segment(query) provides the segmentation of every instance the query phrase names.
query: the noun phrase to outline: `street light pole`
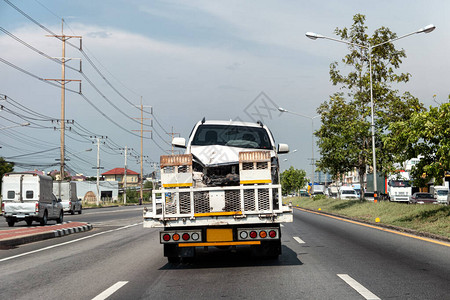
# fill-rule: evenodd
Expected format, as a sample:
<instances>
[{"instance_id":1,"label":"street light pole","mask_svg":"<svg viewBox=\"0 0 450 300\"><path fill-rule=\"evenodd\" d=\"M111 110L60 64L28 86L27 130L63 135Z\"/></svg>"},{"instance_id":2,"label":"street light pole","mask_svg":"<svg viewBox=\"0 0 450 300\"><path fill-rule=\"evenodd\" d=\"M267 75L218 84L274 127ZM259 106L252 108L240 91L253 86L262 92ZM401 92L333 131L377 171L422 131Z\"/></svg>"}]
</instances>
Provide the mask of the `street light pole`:
<instances>
[{"instance_id":1,"label":"street light pole","mask_svg":"<svg viewBox=\"0 0 450 300\"><path fill-rule=\"evenodd\" d=\"M325 36L312 32L308 32L304 35L313 40L320 39L325 39L347 44L358 47L362 49L368 49L369 65L370 88L371 108L371 128L372 142L373 164L373 178L374 192L376 196L377 190L377 174L375 144L375 135L374 112L373 87L372 76L372 50L377 47L385 44L393 42L411 35L422 33L431 33L436 27L432 23L418 30L404 35L378 44L373 46L368 46L349 42Z\"/></svg>"},{"instance_id":2,"label":"street light pole","mask_svg":"<svg viewBox=\"0 0 450 300\"><path fill-rule=\"evenodd\" d=\"M287 110L281 107L278 107L278 110L283 113L284 112L289 113L306 118L311 119L312 141L311 147L312 151L312 159L311 163L312 167L311 174L311 188L313 188L315 176L314 177L315 172L314 153L314 123L313 123L315 118L320 117L320 115L315 115L317 116L312 117L298 113Z\"/></svg>"}]
</instances>

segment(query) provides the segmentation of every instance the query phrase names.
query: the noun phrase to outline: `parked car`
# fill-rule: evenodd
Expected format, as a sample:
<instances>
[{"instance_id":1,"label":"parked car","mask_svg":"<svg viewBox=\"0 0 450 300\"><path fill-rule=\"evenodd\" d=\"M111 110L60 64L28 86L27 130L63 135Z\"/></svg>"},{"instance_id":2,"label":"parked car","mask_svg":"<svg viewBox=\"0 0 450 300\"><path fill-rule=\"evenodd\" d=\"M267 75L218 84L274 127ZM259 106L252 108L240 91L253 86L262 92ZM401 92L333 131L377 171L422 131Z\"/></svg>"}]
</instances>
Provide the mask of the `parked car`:
<instances>
[{"instance_id":1,"label":"parked car","mask_svg":"<svg viewBox=\"0 0 450 300\"><path fill-rule=\"evenodd\" d=\"M364 192L364 199L367 201L374 201L374 192Z\"/></svg>"},{"instance_id":2,"label":"parked car","mask_svg":"<svg viewBox=\"0 0 450 300\"><path fill-rule=\"evenodd\" d=\"M411 203L418 204L436 204L438 203L436 199L431 193L417 192L412 195L409 202Z\"/></svg>"},{"instance_id":3,"label":"parked car","mask_svg":"<svg viewBox=\"0 0 450 300\"><path fill-rule=\"evenodd\" d=\"M349 187L341 187L340 192L340 199L357 199L359 198L356 192L353 188Z\"/></svg>"}]
</instances>

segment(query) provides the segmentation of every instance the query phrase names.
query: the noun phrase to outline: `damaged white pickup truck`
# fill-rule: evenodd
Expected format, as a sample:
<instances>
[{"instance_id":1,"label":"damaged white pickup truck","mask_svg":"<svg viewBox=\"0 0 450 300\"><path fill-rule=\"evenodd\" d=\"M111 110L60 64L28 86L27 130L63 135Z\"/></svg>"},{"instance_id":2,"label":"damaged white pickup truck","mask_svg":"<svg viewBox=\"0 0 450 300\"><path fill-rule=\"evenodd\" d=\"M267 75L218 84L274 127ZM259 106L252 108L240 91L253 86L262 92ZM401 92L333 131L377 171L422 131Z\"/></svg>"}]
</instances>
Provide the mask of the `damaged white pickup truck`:
<instances>
[{"instance_id":1,"label":"damaged white pickup truck","mask_svg":"<svg viewBox=\"0 0 450 300\"><path fill-rule=\"evenodd\" d=\"M282 204L281 187L279 183L279 165L278 154L289 153L287 144L280 144L276 147L270 130L260 122L252 123L233 121L208 121L204 119L196 124L187 143L184 138L174 138L172 145L186 149L185 154L162 156L160 161L162 189L153 191L152 208L144 208L144 227L164 227L160 234L160 242L164 247L164 254L170 262L177 262L183 257L195 257L196 246L205 249L211 246L216 247L235 248L239 246L250 246L254 255L274 258L281 254L281 236L280 223L293 221L292 207Z\"/></svg>"}]
</instances>

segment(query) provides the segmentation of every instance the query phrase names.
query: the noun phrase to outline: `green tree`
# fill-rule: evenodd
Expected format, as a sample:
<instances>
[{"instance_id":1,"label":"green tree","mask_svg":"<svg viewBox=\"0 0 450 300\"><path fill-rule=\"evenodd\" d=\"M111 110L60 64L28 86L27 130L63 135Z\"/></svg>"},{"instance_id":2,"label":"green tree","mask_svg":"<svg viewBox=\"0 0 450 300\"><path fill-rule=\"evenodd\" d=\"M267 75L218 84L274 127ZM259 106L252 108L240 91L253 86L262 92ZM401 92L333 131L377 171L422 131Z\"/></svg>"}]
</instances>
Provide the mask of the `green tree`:
<instances>
[{"instance_id":1,"label":"green tree","mask_svg":"<svg viewBox=\"0 0 450 300\"><path fill-rule=\"evenodd\" d=\"M429 180L434 178L436 184L441 184L446 172L450 171L450 103L444 103L437 107L430 107L429 111L415 112L408 120L399 120L389 126L390 133L384 140L385 147L395 153L397 161L405 161L413 158L420 157L419 163L413 167L411 174L414 180L415 185L424 188Z\"/></svg>"},{"instance_id":2,"label":"green tree","mask_svg":"<svg viewBox=\"0 0 450 300\"><path fill-rule=\"evenodd\" d=\"M2 180L1 179L5 173L13 172L14 170L14 164L9 162L5 161L3 157L0 157L0 190L1 192L1 188Z\"/></svg>"},{"instance_id":3,"label":"green tree","mask_svg":"<svg viewBox=\"0 0 450 300\"><path fill-rule=\"evenodd\" d=\"M398 92L392 88L393 84L406 83L409 79L410 73L395 73L406 55L404 50L397 50L391 42L374 48L370 58L368 49L352 45L348 46L350 52L341 60L345 67L341 69L349 72L345 74L339 70L339 65L337 61L330 65L330 79L333 84L340 87L342 91L330 96L329 100L321 104L317 111L321 115L322 127L314 133L318 138L318 144L322 158L317 162L318 168L331 174L335 179L347 171L357 169L361 183L368 166L372 164L370 85L369 58L372 62L373 94L375 110L376 153L378 170L386 173L390 171L394 163L393 156L383 147L382 138L389 132L388 127L391 122L409 119L412 113L423 110L423 105L408 92L399 97ZM386 27L378 28L371 37L366 33L365 16L357 13L353 18L353 25L349 28L335 29L335 33L341 40L351 43L366 46L373 46L398 37Z\"/></svg>"},{"instance_id":4,"label":"green tree","mask_svg":"<svg viewBox=\"0 0 450 300\"><path fill-rule=\"evenodd\" d=\"M295 169L292 165L288 170L283 171L280 176L281 180L282 192L284 195L289 194L293 192L297 192L306 185L307 181L306 176L306 171L302 170Z\"/></svg>"}]
</instances>

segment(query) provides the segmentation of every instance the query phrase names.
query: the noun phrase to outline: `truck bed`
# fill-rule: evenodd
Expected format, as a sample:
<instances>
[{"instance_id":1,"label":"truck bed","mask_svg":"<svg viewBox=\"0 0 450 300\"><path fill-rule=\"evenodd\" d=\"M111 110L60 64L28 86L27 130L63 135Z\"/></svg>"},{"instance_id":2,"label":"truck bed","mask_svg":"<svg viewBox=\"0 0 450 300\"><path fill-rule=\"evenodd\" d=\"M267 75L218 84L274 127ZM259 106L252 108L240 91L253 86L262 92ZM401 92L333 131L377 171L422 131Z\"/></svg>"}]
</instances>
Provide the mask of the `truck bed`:
<instances>
[{"instance_id":1,"label":"truck bed","mask_svg":"<svg viewBox=\"0 0 450 300\"><path fill-rule=\"evenodd\" d=\"M282 204L281 199L281 185L277 184L267 184L263 185L246 185L225 187L185 188L163 189L153 191L153 201L151 209L144 209L144 227L169 227L192 226L250 224L273 223L292 222L293 218L292 212L292 208ZM162 201L157 203L157 195L162 194Z\"/></svg>"}]
</instances>

